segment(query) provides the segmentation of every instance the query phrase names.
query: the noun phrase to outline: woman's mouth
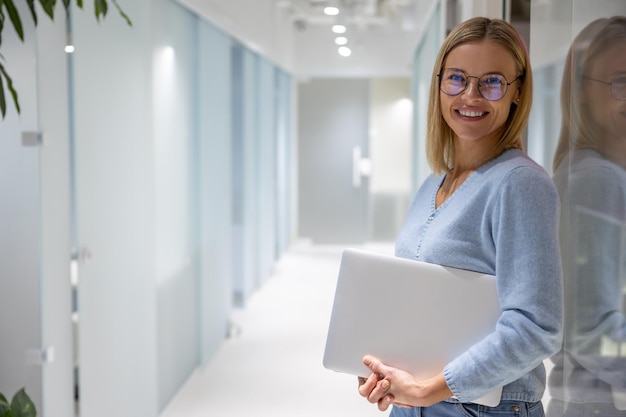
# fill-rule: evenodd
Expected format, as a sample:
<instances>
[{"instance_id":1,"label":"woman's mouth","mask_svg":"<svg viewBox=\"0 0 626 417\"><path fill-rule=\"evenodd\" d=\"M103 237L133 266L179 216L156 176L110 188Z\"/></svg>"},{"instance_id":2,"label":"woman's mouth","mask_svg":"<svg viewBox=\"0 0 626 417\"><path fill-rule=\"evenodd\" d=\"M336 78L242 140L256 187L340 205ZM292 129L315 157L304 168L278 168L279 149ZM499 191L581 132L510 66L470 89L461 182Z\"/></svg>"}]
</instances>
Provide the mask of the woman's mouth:
<instances>
[{"instance_id":1,"label":"woman's mouth","mask_svg":"<svg viewBox=\"0 0 626 417\"><path fill-rule=\"evenodd\" d=\"M461 116L473 118L481 117L487 114L487 112L470 111L462 110L457 110L457 111Z\"/></svg>"}]
</instances>

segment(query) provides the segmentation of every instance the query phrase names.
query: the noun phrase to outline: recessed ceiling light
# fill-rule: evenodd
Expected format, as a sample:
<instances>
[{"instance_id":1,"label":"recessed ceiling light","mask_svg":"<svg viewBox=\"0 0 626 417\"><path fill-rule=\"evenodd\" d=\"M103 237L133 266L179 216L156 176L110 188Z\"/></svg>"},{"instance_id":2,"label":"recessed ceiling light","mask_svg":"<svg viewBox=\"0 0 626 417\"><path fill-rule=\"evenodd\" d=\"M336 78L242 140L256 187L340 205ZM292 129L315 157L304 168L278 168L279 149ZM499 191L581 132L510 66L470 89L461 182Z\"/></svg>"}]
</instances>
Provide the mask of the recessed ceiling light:
<instances>
[{"instance_id":1,"label":"recessed ceiling light","mask_svg":"<svg viewBox=\"0 0 626 417\"><path fill-rule=\"evenodd\" d=\"M339 36L335 38L335 43L338 45L345 45L348 43L348 39L346 37L342 36Z\"/></svg>"},{"instance_id":2,"label":"recessed ceiling light","mask_svg":"<svg viewBox=\"0 0 626 417\"><path fill-rule=\"evenodd\" d=\"M346 28L344 25L333 25L332 30L335 33L342 34L340 33L345 33L347 29Z\"/></svg>"},{"instance_id":3,"label":"recessed ceiling light","mask_svg":"<svg viewBox=\"0 0 626 417\"><path fill-rule=\"evenodd\" d=\"M351 53L352 53L350 48L343 46L338 49L338 53L342 56L347 57L351 55Z\"/></svg>"},{"instance_id":4,"label":"recessed ceiling light","mask_svg":"<svg viewBox=\"0 0 626 417\"><path fill-rule=\"evenodd\" d=\"M331 16L335 16L339 14L339 9L336 7L329 6L324 8L324 13L327 15Z\"/></svg>"}]
</instances>

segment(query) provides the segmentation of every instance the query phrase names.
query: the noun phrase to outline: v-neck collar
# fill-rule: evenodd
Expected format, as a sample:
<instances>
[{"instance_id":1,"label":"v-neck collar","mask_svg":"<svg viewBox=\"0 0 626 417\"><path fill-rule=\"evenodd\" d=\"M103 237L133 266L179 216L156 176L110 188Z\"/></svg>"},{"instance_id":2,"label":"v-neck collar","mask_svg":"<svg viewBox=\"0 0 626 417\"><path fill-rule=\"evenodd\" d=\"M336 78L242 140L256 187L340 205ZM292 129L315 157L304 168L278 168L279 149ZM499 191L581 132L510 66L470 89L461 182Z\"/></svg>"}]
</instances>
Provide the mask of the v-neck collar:
<instances>
[{"instance_id":1,"label":"v-neck collar","mask_svg":"<svg viewBox=\"0 0 626 417\"><path fill-rule=\"evenodd\" d=\"M451 200L455 199L457 195L461 193L468 183L471 183L478 172L484 172L487 170L507 153L514 148L510 148L505 150L499 155L480 166L471 173L451 195L438 206L436 205L437 194L443 183L443 182L448 174L442 174L433 193L431 201L431 213L434 213L446 207Z\"/></svg>"}]
</instances>

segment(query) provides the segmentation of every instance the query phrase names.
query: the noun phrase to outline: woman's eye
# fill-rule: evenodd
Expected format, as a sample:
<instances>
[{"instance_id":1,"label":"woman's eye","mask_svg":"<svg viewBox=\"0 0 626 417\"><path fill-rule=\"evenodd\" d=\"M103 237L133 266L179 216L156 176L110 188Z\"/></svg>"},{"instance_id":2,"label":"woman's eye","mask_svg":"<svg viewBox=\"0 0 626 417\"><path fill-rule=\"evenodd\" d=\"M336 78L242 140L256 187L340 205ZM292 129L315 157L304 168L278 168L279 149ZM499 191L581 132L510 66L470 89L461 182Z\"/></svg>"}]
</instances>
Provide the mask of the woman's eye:
<instances>
[{"instance_id":1,"label":"woman's eye","mask_svg":"<svg viewBox=\"0 0 626 417\"><path fill-rule=\"evenodd\" d=\"M614 78L611 82L621 87L626 86L626 75L622 75L624 76L619 76Z\"/></svg>"},{"instance_id":2,"label":"woman's eye","mask_svg":"<svg viewBox=\"0 0 626 417\"><path fill-rule=\"evenodd\" d=\"M483 86L484 85L487 87L491 87L500 86L502 83L502 78L498 76L488 76L482 79Z\"/></svg>"}]
</instances>

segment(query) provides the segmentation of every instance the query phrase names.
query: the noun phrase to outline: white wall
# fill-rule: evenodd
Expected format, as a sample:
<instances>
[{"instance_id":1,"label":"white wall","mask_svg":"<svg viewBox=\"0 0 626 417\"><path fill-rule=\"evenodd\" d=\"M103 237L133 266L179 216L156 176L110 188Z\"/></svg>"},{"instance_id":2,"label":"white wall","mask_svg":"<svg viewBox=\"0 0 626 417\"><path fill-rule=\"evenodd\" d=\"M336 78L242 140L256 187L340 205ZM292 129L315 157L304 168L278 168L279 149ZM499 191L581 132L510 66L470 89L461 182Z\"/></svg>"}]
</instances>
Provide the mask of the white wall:
<instances>
[{"instance_id":1,"label":"white wall","mask_svg":"<svg viewBox=\"0 0 626 417\"><path fill-rule=\"evenodd\" d=\"M369 201L368 220L370 235L368 240L379 241L393 241L404 222L412 191L411 177L412 171L412 156L413 100L411 96L411 80L407 78L378 78L370 80L370 111L369 152L372 168L369 184Z\"/></svg>"},{"instance_id":2,"label":"white wall","mask_svg":"<svg viewBox=\"0 0 626 417\"><path fill-rule=\"evenodd\" d=\"M370 84L370 136L369 149L373 169L369 184L370 193L379 193L408 194L411 190L411 143L413 103L411 97L411 83L409 78L386 78L382 79L373 79Z\"/></svg>"},{"instance_id":3,"label":"white wall","mask_svg":"<svg viewBox=\"0 0 626 417\"><path fill-rule=\"evenodd\" d=\"M460 5L460 21L463 21L473 17L482 16L492 18L503 18L503 0L458 0L458 4Z\"/></svg>"}]
</instances>

